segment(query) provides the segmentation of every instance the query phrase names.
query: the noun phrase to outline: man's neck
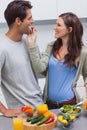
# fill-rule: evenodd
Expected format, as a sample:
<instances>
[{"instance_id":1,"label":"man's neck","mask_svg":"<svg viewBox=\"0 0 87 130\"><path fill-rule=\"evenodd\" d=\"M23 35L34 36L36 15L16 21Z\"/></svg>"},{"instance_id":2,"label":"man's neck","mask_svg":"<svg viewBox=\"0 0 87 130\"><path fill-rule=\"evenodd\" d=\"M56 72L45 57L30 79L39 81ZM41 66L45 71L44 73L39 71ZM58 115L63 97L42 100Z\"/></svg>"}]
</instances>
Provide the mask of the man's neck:
<instances>
[{"instance_id":1,"label":"man's neck","mask_svg":"<svg viewBox=\"0 0 87 130\"><path fill-rule=\"evenodd\" d=\"M21 41L22 35L21 35L15 31L13 30L9 30L6 34L7 37L16 42L17 42Z\"/></svg>"}]
</instances>

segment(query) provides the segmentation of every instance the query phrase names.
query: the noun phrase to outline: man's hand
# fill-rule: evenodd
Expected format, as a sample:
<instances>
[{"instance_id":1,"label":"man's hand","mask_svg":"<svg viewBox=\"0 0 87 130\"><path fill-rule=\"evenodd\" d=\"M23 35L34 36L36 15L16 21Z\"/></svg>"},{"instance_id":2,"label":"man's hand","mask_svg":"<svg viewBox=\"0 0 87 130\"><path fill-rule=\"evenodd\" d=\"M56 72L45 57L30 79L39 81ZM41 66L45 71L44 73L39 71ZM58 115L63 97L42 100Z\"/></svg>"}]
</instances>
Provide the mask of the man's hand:
<instances>
[{"instance_id":1,"label":"man's hand","mask_svg":"<svg viewBox=\"0 0 87 130\"><path fill-rule=\"evenodd\" d=\"M29 47L32 48L36 46L37 33L35 28L33 27L31 27L30 32L28 36Z\"/></svg>"},{"instance_id":2,"label":"man's hand","mask_svg":"<svg viewBox=\"0 0 87 130\"><path fill-rule=\"evenodd\" d=\"M10 117L14 117L19 115L23 113L22 112L21 109L6 109L3 114L5 115L3 116Z\"/></svg>"},{"instance_id":3,"label":"man's hand","mask_svg":"<svg viewBox=\"0 0 87 130\"><path fill-rule=\"evenodd\" d=\"M21 109L10 109L6 108L0 101L0 111L4 116L8 117L12 117L20 115L22 113Z\"/></svg>"}]
</instances>

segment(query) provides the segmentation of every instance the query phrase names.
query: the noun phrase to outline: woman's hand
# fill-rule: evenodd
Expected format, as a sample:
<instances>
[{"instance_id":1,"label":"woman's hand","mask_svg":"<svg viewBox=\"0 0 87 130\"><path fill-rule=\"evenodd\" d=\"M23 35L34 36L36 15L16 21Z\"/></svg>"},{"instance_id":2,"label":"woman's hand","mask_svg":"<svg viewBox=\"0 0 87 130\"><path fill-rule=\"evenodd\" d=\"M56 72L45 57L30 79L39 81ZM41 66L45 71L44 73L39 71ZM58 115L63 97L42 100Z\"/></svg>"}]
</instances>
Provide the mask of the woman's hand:
<instances>
[{"instance_id":1,"label":"woman's hand","mask_svg":"<svg viewBox=\"0 0 87 130\"><path fill-rule=\"evenodd\" d=\"M37 33L35 27L31 27L28 37L29 47L32 48L36 46Z\"/></svg>"}]
</instances>

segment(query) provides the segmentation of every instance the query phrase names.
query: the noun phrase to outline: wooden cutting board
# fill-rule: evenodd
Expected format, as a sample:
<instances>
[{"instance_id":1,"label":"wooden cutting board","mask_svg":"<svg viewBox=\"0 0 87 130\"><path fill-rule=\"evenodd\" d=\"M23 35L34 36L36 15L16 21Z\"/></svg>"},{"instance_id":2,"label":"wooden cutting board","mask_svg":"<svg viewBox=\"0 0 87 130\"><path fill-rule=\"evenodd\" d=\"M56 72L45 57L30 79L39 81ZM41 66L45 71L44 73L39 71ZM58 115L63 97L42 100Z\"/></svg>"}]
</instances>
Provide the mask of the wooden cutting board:
<instances>
[{"instance_id":1,"label":"wooden cutting board","mask_svg":"<svg viewBox=\"0 0 87 130\"><path fill-rule=\"evenodd\" d=\"M48 124L43 124L39 126L38 126L35 124L30 124L30 122L28 122L24 121L24 123L23 130L50 130L54 128L55 126L56 128L57 121L57 117L58 116L54 115L55 119L54 121Z\"/></svg>"}]
</instances>

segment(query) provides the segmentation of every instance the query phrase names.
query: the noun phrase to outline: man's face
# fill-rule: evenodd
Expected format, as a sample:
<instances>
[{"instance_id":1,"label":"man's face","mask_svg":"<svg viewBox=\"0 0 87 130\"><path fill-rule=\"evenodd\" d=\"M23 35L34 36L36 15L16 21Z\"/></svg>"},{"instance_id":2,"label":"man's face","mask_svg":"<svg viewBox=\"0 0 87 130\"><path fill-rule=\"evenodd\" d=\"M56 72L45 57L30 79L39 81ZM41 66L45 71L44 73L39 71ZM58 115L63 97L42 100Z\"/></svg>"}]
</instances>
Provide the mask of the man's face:
<instances>
[{"instance_id":1,"label":"man's face","mask_svg":"<svg viewBox=\"0 0 87 130\"><path fill-rule=\"evenodd\" d=\"M26 11L27 15L25 19L21 22L20 29L20 33L25 34L29 34L30 30L30 26L31 26L33 22L34 24L34 19L32 18L32 14L30 9L27 9Z\"/></svg>"}]
</instances>

